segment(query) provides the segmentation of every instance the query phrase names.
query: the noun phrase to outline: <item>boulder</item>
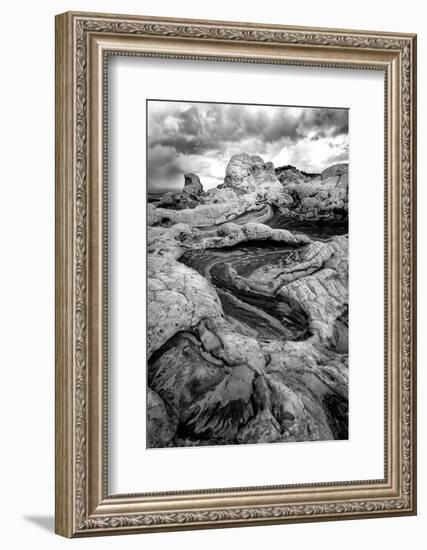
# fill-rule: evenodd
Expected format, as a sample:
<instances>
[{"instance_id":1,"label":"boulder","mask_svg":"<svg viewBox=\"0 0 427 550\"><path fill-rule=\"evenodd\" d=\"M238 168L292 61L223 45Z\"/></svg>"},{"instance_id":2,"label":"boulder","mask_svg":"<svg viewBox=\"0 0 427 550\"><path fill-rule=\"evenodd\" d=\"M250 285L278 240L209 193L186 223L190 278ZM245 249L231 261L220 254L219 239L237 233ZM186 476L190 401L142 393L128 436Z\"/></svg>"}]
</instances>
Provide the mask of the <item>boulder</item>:
<instances>
[{"instance_id":1,"label":"boulder","mask_svg":"<svg viewBox=\"0 0 427 550\"><path fill-rule=\"evenodd\" d=\"M178 210L189 208L194 208L201 202L204 192L202 184L198 176L193 173L188 173L184 175L184 187L182 192L166 192L157 206L167 208Z\"/></svg>"},{"instance_id":2,"label":"boulder","mask_svg":"<svg viewBox=\"0 0 427 550\"><path fill-rule=\"evenodd\" d=\"M348 163L343 163L341 164L336 164L331 166L322 172L321 179L323 183L329 182L336 187L348 189Z\"/></svg>"},{"instance_id":3,"label":"boulder","mask_svg":"<svg viewBox=\"0 0 427 550\"><path fill-rule=\"evenodd\" d=\"M226 168L226 173L224 182L220 187L228 188L229 187L235 190L250 193L255 191L261 187L272 189L280 189L281 185L276 176L274 167L271 162L264 163L262 158L254 155L252 156L245 153L233 155Z\"/></svg>"},{"instance_id":4,"label":"boulder","mask_svg":"<svg viewBox=\"0 0 427 550\"><path fill-rule=\"evenodd\" d=\"M302 171L291 165L286 165L275 169L275 172L278 179L282 184L282 185L286 185L290 183L297 184L303 183L318 178L321 174L314 173L310 173Z\"/></svg>"},{"instance_id":5,"label":"boulder","mask_svg":"<svg viewBox=\"0 0 427 550\"><path fill-rule=\"evenodd\" d=\"M217 294L211 284L197 272L174 260L157 255L150 255L147 270L148 280L147 337L147 357L163 345L178 332L191 329L202 319L206 317L213 319L222 316L222 307Z\"/></svg>"},{"instance_id":6,"label":"boulder","mask_svg":"<svg viewBox=\"0 0 427 550\"><path fill-rule=\"evenodd\" d=\"M205 193L204 200L204 204L212 204L228 202L233 201L237 201L238 197L242 195L242 193L235 190L231 188L214 188L209 190Z\"/></svg>"},{"instance_id":7,"label":"boulder","mask_svg":"<svg viewBox=\"0 0 427 550\"><path fill-rule=\"evenodd\" d=\"M324 170L321 174L321 180L325 180L332 177L337 177L348 174L348 164L346 163L342 163L340 164L336 164L331 166Z\"/></svg>"},{"instance_id":8,"label":"boulder","mask_svg":"<svg viewBox=\"0 0 427 550\"><path fill-rule=\"evenodd\" d=\"M197 199L197 197L202 196L204 192L202 184L199 178L196 174L192 173L184 174L184 188L182 194L185 196L193 197Z\"/></svg>"}]
</instances>

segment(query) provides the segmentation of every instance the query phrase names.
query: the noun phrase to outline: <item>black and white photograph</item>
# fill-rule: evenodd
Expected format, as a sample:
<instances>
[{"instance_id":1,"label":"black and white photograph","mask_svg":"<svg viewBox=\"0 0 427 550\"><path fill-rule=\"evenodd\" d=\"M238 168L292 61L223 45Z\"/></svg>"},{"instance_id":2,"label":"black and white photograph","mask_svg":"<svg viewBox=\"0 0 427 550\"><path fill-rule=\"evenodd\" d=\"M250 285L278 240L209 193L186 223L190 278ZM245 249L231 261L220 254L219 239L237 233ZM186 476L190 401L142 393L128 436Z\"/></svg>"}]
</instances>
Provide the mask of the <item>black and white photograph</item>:
<instances>
[{"instance_id":1,"label":"black and white photograph","mask_svg":"<svg viewBox=\"0 0 427 550\"><path fill-rule=\"evenodd\" d=\"M147 266L148 289L147 324L147 448L340 440L348 439L348 240L349 137L348 109L147 100Z\"/></svg>"}]
</instances>

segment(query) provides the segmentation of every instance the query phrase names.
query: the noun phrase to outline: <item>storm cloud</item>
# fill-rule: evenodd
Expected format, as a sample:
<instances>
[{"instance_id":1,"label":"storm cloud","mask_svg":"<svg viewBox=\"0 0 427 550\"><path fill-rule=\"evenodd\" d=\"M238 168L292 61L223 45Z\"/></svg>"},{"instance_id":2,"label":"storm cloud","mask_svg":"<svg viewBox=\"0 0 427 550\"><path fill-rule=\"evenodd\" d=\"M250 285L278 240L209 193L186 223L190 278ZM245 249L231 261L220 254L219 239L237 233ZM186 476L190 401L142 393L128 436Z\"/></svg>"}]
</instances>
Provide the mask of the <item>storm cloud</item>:
<instances>
[{"instance_id":1,"label":"storm cloud","mask_svg":"<svg viewBox=\"0 0 427 550\"><path fill-rule=\"evenodd\" d=\"M190 171L197 173L206 189L222 183L227 163L233 154L244 152L259 155L266 161L271 161L277 166L291 163L301 170L319 172L334 163L348 161L348 109L342 109L207 103L160 101L149 100L147 104L148 134L148 192L182 189L183 183L183 174Z\"/></svg>"}]
</instances>

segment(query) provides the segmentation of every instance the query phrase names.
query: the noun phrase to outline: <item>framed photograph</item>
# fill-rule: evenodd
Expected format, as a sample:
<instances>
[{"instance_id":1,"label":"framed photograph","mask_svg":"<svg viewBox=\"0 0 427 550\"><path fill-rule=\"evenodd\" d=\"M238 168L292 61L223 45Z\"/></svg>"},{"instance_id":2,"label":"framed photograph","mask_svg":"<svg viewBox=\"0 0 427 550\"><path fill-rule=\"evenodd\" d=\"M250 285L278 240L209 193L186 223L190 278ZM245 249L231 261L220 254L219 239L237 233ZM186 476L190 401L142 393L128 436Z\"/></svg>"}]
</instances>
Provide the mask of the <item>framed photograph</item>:
<instances>
[{"instance_id":1,"label":"framed photograph","mask_svg":"<svg viewBox=\"0 0 427 550\"><path fill-rule=\"evenodd\" d=\"M326 29L67 12L56 17L56 532L67 537L406 515L416 514L415 294L416 290L415 174L416 170L416 35L409 34Z\"/></svg>"}]
</instances>

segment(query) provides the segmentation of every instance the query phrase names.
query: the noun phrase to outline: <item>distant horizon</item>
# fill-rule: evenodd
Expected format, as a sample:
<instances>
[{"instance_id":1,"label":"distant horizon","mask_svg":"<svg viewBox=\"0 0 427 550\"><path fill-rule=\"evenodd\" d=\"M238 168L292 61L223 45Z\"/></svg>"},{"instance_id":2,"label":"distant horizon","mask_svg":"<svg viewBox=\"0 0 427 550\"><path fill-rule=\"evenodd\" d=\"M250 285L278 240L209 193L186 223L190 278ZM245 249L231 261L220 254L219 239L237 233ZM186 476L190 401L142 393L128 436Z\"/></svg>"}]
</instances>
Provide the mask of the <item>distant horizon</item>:
<instances>
[{"instance_id":1,"label":"distant horizon","mask_svg":"<svg viewBox=\"0 0 427 550\"><path fill-rule=\"evenodd\" d=\"M174 188L160 187L160 186L150 190L148 187L148 195L162 195L169 192L178 192L183 190L184 184L184 175L190 172L186 172L182 174L182 188L178 189ZM319 172L308 172L304 170L301 170L296 166L288 164L284 164L286 165L274 166L275 169L278 169L288 167L292 167L298 169L300 172L310 174L321 174L324 170L333 165L329 165ZM348 161L344 161L342 162L338 162L333 164L348 164ZM270 162L264 159L263 158L264 162ZM200 179L201 182L203 186L203 181ZM225 175L225 168L224 170L224 177ZM220 182L219 185L224 182Z\"/></svg>"},{"instance_id":2,"label":"distant horizon","mask_svg":"<svg viewBox=\"0 0 427 550\"><path fill-rule=\"evenodd\" d=\"M147 189L149 194L160 194L181 191L184 186L184 175L191 172L198 175L206 191L223 183L227 164L233 155L241 153L260 156L266 162L272 162L275 168L290 165L303 172L320 173L333 164L348 163L348 110L338 108L267 106L241 104L163 101L147 100Z\"/></svg>"}]
</instances>

